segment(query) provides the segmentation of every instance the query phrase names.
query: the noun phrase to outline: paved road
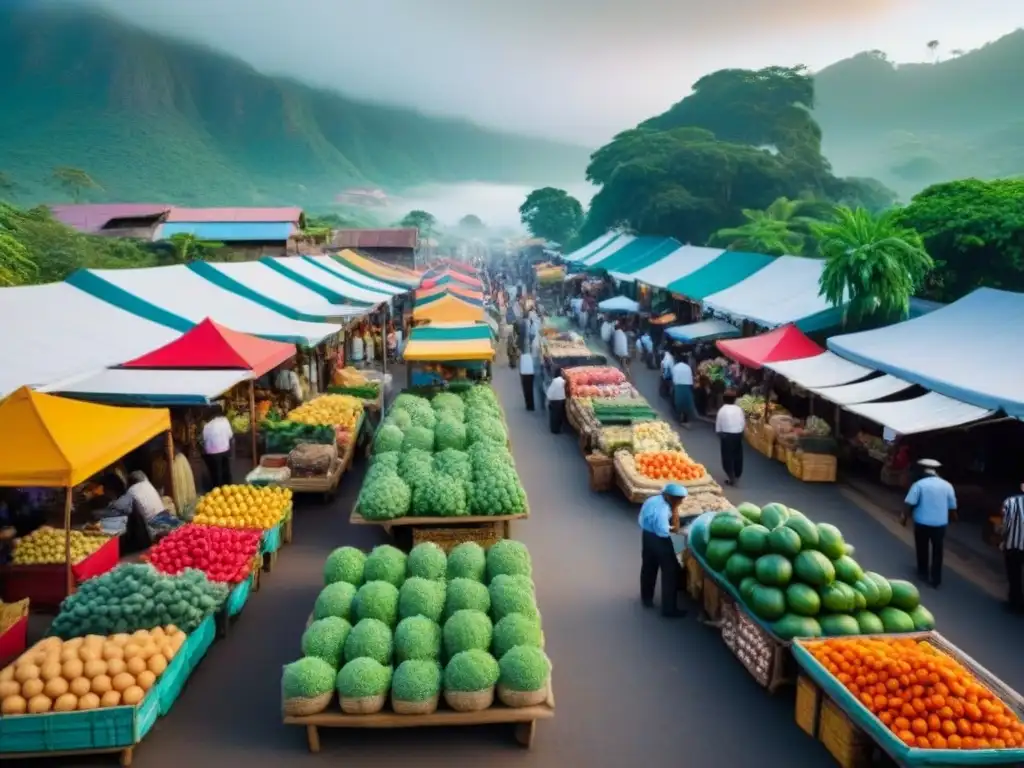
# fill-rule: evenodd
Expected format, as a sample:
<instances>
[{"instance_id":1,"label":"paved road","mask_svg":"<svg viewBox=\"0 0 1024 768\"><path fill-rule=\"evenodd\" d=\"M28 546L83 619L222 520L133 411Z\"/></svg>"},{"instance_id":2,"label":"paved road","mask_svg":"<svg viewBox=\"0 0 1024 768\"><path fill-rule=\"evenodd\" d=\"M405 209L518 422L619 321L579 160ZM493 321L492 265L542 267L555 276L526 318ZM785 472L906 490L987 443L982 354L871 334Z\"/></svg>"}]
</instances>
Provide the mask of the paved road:
<instances>
[{"instance_id":1,"label":"paved road","mask_svg":"<svg viewBox=\"0 0 1024 768\"><path fill-rule=\"evenodd\" d=\"M411 760L422 766L567 766L626 767L666 760L691 766L831 766L831 756L792 723L792 693L771 697L757 686L712 631L689 619L670 623L639 606L637 512L616 493L597 495L588 491L585 467L572 434L549 435L544 413L525 413L517 376L505 366L497 371L495 384L507 411L517 462L531 501L533 517L513 529L531 548L559 709L554 720L540 724L532 752L515 746L508 727L377 731L322 731L323 751L319 756L308 755L302 730L281 725L279 713L279 667L296 657L304 622L320 586L322 561L333 547L343 544L371 546L384 540L375 528L348 527L347 516L359 484L361 469L343 481L343 493L333 506L302 506L296 516L294 541L248 606L229 639L215 644L168 717L163 718L135 754L139 768L324 765L343 760L389 765ZM780 465L749 456L749 468L735 500L782 501L820 520L841 524L866 566L894 576L910 562L910 552L831 488L802 485L788 476ZM1013 662L1011 634L1021 626L952 575L940 593L926 595L946 634L1019 689L1024 687L1024 668ZM683 434L691 454L716 469L717 447L709 426ZM639 387L657 403L654 373L642 372ZM111 765L108 758L63 764Z\"/></svg>"}]
</instances>

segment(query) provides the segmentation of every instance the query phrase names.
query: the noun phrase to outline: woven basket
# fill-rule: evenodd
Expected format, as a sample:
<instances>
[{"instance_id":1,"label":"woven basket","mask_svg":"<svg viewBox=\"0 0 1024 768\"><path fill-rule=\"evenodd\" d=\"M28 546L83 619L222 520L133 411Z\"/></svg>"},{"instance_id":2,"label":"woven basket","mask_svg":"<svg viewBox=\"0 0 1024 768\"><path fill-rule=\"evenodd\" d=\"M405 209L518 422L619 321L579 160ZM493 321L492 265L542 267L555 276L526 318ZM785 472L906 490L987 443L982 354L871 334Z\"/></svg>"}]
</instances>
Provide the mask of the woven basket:
<instances>
[{"instance_id":1,"label":"woven basket","mask_svg":"<svg viewBox=\"0 0 1024 768\"><path fill-rule=\"evenodd\" d=\"M397 700L393 695L391 701L393 710L396 714L405 715L422 715L434 713L437 709L439 702L439 695L435 695L431 698L424 701L414 702Z\"/></svg>"},{"instance_id":2,"label":"woven basket","mask_svg":"<svg viewBox=\"0 0 1024 768\"><path fill-rule=\"evenodd\" d=\"M588 465L590 486L591 490L597 492L604 492L611 489L614 481L614 469L615 465L613 459L601 453L591 453L585 456Z\"/></svg>"},{"instance_id":3,"label":"woven basket","mask_svg":"<svg viewBox=\"0 0 1024 768\"><path fill-rule=\"evenodd\" d=\"M548 694L548 684L545 684L541 689L534 691L515 691L499 684L497 687L497 695L499 700L508 707L519 708L542 705L547 700Z\"/></svg>"},{"instance_id":4,"label":"woven basket","mask_svg":"<svg viewBox=\"0 0 1024 768\"><path fill-rule=\"evenodd\" d=\"M787 462L787 469L791 475L804 482L835 482L837 477L837 459L834 455L804 453L800 451L790 453Z\"/></svg>"},{"instance_id":5,"label":"woven basket","mask_svg":"<svg viewBox=\"0 0 1024 768\"><path fill-rule=\"evenodd\" d=\"M283 699L283 715L298 717L313 715L324 711L331 703L333 696L333 692L329 692L316 697L308 698L299 697Z\"/></svg>"},{"instance_id":6,"label":"woven basket","mask_svg":"<svg viewBox=\"0 0 1024 768\"><path fill-rule=\"evenodd\" d=\"M470 692L444 691L444 699L450 708L459 712L467 712L480 711L489 708L494 703L494 687L482 691Z\"/></svg>"},{"instance_id":7,"label":"woven basket","mask_svg":"<svg viewBox=\"0 0 1024 768\"><path fill-rule=\"evenodd\" d=\"M342 697L340 699L341 708L344 713L356 715L374 714L382 710L387 701L387 694L381 694L376 696L354 698Z\"/></svg>"},{"instance_id":8,"label":"woven basket","mask_svg":"<svg viewBox=\"0 0 1024 768\"><path fill-rule=\"evenodd\" d=\"M447 553L458 544L472 541L478 543L486 549L504 538L504 522L499 522L453 527L413 527L413 545L429 541L436 544Z\"/></svg>"}]
</instances>

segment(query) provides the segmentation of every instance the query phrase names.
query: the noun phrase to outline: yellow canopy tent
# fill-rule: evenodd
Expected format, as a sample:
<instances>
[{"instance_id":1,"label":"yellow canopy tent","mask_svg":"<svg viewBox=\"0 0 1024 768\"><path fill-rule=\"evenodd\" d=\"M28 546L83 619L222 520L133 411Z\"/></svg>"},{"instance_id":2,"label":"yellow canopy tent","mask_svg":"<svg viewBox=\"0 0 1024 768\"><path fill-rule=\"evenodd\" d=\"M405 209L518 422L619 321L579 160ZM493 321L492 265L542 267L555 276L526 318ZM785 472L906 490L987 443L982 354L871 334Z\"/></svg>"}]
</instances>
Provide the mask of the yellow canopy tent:
<instances>
[{"instance_id":1,"label":"yellow canopy tent","mask_svg":"<svg viewBox=\"0 0 1024 768\"><path fill-rule=\"evenodd\" d=\"M413 322L446 323L472 323L484 321L484 311L482 305L473 304L462 300L452 294L451 294L413 308Z\"/></svg>"},{"instance_id":2,"label":"yellow canopy tent","mask_svg":"<svg viewBox=\"0 0 1024 768\"><path fill-rule=\"evenodd\" d=\"M0 402L0 487L63 487L67 489L65 508L65 530L70 533L72 488L113 463L138 446L172 427L168 409L122 408L81 402L41 393L22 387ZM68 535L66 547L68 586L69 594L73 586L70 556L70 539Z\"/></svg>"},{"instance_id":3,"label":"yellow canopy tent","mask_svg":"<svg viewBox=\"0 0 1024 768\"><path fill-rule=\"evenodd\" d=\"M404 351L404 358L409 362L487 361L493 360L495 352L492 343L493 335L489 326L484 323L434 323L413 329Z\"/></svg>"}]
</instances>

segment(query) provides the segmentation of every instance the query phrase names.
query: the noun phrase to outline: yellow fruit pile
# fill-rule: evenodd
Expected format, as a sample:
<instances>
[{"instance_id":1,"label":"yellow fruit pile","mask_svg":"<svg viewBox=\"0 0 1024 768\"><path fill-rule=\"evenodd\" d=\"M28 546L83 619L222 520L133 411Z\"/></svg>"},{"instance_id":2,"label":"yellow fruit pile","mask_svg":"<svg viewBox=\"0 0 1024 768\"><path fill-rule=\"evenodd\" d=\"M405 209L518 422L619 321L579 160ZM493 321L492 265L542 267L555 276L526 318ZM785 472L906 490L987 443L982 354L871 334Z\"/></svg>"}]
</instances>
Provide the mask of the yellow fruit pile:
<instances>
[{"instance_id":1,"label":"yellow fruit pile","mask_svg":"<svg viewBox=\"0 0 1024 768\"><path fill-rule=\"evenodd\" d=\"M83 710L139 704L185 642L186 635L172 624L166 627L109 636L90 635L65 641L52 637L40 641L11 665L0 671L0 714L5 716Z\"/></svg>"},{"instance_id":2,"label":"yellow fruit pile","mask_svg":"<svg viewBox=\"0 0 1024 768\"><path fill-rule=\"evenodd\" d=\"M350 429L354 428L363 410L363 402L359 399L348 395L328 394L317 397L303 404L289 412L287 420L305 425L320 426L339 426Z\"/></svg>"},{"instance_id":3,"label":"yellow fruit pile","mask_svg":"<svg viewBox=\"0 0 1024 768\"><path fill-rule=\"evenodd\" d=\"M15 541L13 557L13 564L20 565L56 564L65 562L65 531L48 526L43 526L26 536ZM89 535L73 529L70 533L71 559L72 564L76 564L88 557L110 540L108 537L100 535Z\"/></svg>"},{"instance_id":4,"label":"yellow fruit pile","mask_svg":"<svg viewBox=\"0 0 1024 768\"><path fill-rule=\"evenodd\" d=\"M225 528L270 529L280 523L292 501L292 490L275 486L257 487L249 485L227 485L218 487L200 499L196 507L196 512L193 522L202 525L220 526Z\"/></svg>"}]
</instances>

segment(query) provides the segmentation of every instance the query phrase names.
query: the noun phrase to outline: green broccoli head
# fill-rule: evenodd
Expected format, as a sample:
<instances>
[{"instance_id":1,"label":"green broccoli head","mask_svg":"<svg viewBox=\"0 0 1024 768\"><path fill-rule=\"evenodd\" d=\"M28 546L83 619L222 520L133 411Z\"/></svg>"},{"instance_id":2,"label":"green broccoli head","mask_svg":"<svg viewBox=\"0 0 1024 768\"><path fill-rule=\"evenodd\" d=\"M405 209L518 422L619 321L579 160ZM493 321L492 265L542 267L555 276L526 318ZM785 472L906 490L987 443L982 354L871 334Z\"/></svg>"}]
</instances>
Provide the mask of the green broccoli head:
<instances>
[{"instance_id":1,"label":"green broccoli head","mask_svg":"<svg viewBox=\"0 0 1024 768\"><path fill-rule=\"evenodd\" d=\"M421 615L407 617L399 623L394 636L394 650L395 658L400 662L408 660L437 660L440 656L442 641L442 631L440 626L435 622Z\"/></svg>"},{"instance_id":2,"label":"green broccoli head","mask_svg":"<svg viewBox=\"0 0 1024 768\"><path fill-rule=\"evenodd\" d=\"M383 581L369 581L359 588L353 605L356 618L360 620L369 618L376 619L391 627L397 623L398 615L399 590L393 584Z\"/></svg>"},{"instance_id":3,"label":"green broccoli head","mask_svg":"<svg viewBox=\"0 0 1024 768\"><path fill-rule=\"evenodd\" d=\"M364 519L376 521L397 519L408 514L412 497L411 489L394 470L385 470L367 477L358 497L358 509Z\"/></svg>"},{"instance_id":4,"label":"green broccoli head","mask_svg":"<svg viewBox=\"0 0 1024 768\"><path fill-rule=\"evenodd\" d=\"M398 701L407 702L421 702L431 700L440 693L442 678L442 671L440 666L436 661L424 660L409 660L401 663L394 673L391 689L393 698Z\"/></svg>"},{"instance_id":5,"label":"green broccoli head","mask_svg":"<svg viewBox=\"0 0 1024 768\"><path fill-rule=\"evenodd\" d=\"M360 550L350 546L343 546L332 551L325 562L324 571L325 586L337 582L346 582L357 587L363 583L363 571L366 555Z\"/></svg>"},{"instance_id":6,"label":"green broccoli head","mask_svg":"<svg viewBox=\"0 0 1024 768\"><path fill-rule=\"evenodd\" d=\"M467 441L467 430L465 425L458 419L451 416L442 416L438 421L434 429L435 445L438 452L448 449L461 451L465 449Z\"/></svg>"},{"instance_id":7,"label":"green broccoli head","mask_svg":"<svg viewBox=\"0 0 1024 768\"><path fill-rule=\"evenodd\" d=\"M433 542L426 541L414 546L408 556L407 563L407 576L414 576L432 580L444 580L446 575L447 557L443 549Z\"/></svg>"},{"instance_id":8,"label":"green broccoli head","mask_svg":"<svg viewBox=\"0 0 1024 768\"><path fill-rule=\"evenodd\" d=\"M466 428L467 441L471 444L482 442L489 442L503 446L507 444L508 438L504 425L499 418L495 417L476 419L470 422Z\"/></svg>"},{"instance_id":9,"label":"green broccoli head","mask_svg":"<svg viewBox=\"0 0 1024 768\"><path fill-rule=\"evenodd\" d=\"M431 402L432 407L439 418L450 417L462 422L465 411L465 403L460 395L450 392L441 392L436 395Z\"/></svg>"},{"instance_id":10,"label":"green broccoli head","mask_svg":"<svg viewBox=\"0 0 1024 768\"><path fill-rule=\"evenodd\" d=\"M413 492L423 484L429 481L433 473L433 455L428 451L416 449L403 452L399 465L399 473Z\"/></svg>"},{"instance_id":11,"label":"green broccoli head","mask_svg":"<svg viewBox=\"0 0 1024 768\"><path fill-rule=\"evenodd\" d=\"M314 619L321 619L332 616L348 620L352 620L352 604L357 592L356 587L345 581L338 581L324 587L316 599L314 607Z\"/></svg>"},{"instance_id":12,"label":"green broccoli head","mask_svg":"<svg viewBox=\"0 0 1024 768\"><path fill-rule=\"evenodd\" d=\"M379 429L376 435L374 443L374 452L378 454L382 453L393 452L401 450L402 445L404 438L404 433L399 427L393 424L384 424Z\"/></svg>"},{"instance_id":13,"label":"green broccoli head","mask_svg":"<svg viewBox=\"0 0 1024 768\"><path fill-rule=\"evenodd\" d=\"M486 614L479 611L469 610L459 610L447 619L443 628L443 643L446 656L450 658L463 651L472 649L487 650L491 647L493 632L492 622Z\"/></svg>"},{"instance_id":14,"label":"green broccoli head","mask_svg":"<svg viewBox=\"0 0 1024 768\"><path fill-rule=\"evenodd\" d=\"M451 692L459 692L468 693L484 691L493 687L499 678L500 670L497 662L488 652L477 649L471 649L456 654L446 665L443 678L444 689Z\"/></svg>"},{"instance_id":15,"label":"green broccoli head","mask_svg":"<svg viewBox=\"0 0 1024 768\"><path fill-rule=\"evenodd\" d=\"M315 657L306 657L284 666L282 672L282 694L284 699L299 698L313 698L330 693L334 690L335 668L322 659Z\"/></svg>"},{"instance_id":16,"label":"green broccoli head","mask_svg":"<svg viewBox=\"0 0 1024 768\"><path fill-rule=\"evenodd\" d=\"M470 579L460 577L451 580L448 584L444 616L448 618L458 611L467 609L489 614L490 610L490 595L487 587L480 582Z\"/></svg>"},{"instance_id":17,"label":"green broccoli head","mask_svg":"<svg viewBox=\"0 0 1024 768\"><path fill-rule=\"evenodd\" d=\"M466 484L440 472L431 472L429 479L417 485L414 490L411 507L413 515L427 517L441 516L445 517L464 516L469 514L466 493Z\"/></svg>"},{"instance_id":18,"label":"green broccoli head","mask_svg":"<svg viewBox=\"0 0 1024 768\"><path fill-rule=\"evenodd\" d=\"M526 645L541 648L543 644L543 635L538 619L517 613L508 613L495 624L494 628L492 649L496 658L500 659L513 647Z\"/></svg>"},{"instance_id":19,"label":"green broccoli head","mask_svg":"<svg viewBox=\"0 0 1024 768\"><path fill-rule=\"evenodd\" d=\"M404 439L401 448L402 452L417 450L432 452L434 447L434 433L432 429L422 426L416 426L415 424L405 431Z\"/></svg>"},{"instance_id":20,"label":"green broccoli head","mask_svg":"<svg viewBox=\"0 0 1024 768\"><path fill-rule=\"evenodd\" d=\"M500 674L499 683L512 691L525 692L531 692L541 690L548 682L550 676L551 666L550 662L544 651L533 645L521 645L509 649L501 658L499 662Z\"/></svg>"},{"instance_id":21,"label":"green broccoli head","mask_svg":"<svg viewBox=\"0 0 1024 768\"><path fill-rule=\"evenodd\" d=\"M426 579L414 576L407 579L400 590L398 608L400 617L405 618L418 615L422 615L434 621L440 621L445 605L445 582Z\"/></svg>"},{"instance_id":22,"label":"green broccoli head","mask_svg":"<svg viewBox=\"0 0 1024 768\"><path fill-rule=\"evenodd\" d=\"M363 657L371 658L384 665L390 665L393 654L393 643L391 631L387 625L376 619L368 618L360 621L351 629L345 642L344 651L344 657L347 662Z\"/></svg>"},{"instance_id":23,"label":"green broccoli head","mask_svg":"<svg viewBox=\"0 0 1024 768\"><path fill-rule=\"evenodd\" d=\"M485 576L486 568L486 555L482 546L475 542L464 542L455 546L449 554L447 565L447 576L449 580L456 578L466 578L482 582Z\"/></svg>"},{"instance_id":24,"label":"green broccoli head","mask_svg":"<svg viewBox=\"0 0 1024 768\"><path fill-rule=\"evenodd\" d=\"M320 658L329 663L333 668L338 669L342 664L344 645L352 626L346 619L334 616L330 616L325 618L314 621L304 632L301 641L301 648L305 656Z\"/></svg>"},{"instance_id":25,"label":"green broccoli head","mask_svg":"<svg viewBox=\"0 0 1024 768\"><path fill-rule=\"evenodd\" d=\"M392 545L379 545L372 550L364 565L364 580L369 581L385 581L398 588L405 581L407 555Z\"/></svg>"},{"instance_id":26,"label":"green broccoli head","mask_svg":"<svg viewBox=\"0 0 1024 768\"><path fill-rule=\"evenodd\" d=\"M445 449L434 455L433 460L434 469L455 479L468 483L472 478L472 467L468 455L462 451L450 449Z\"/></svg>"},{"instance_id":27,"label":"green broccoli head","mask_svg":"<svg viewBox=\"0 0 1024 768\"><path fill-rule=\"evenodd\" d=\"M491 546L486 555L487 575L489 581L498 575L519 575L530 577L532 573L531 558L526 546L521 542L509 539L504 539Z\"/></svg>"},{"instance_id":28,"label":"green broccoli head","mask_svg":"<svg viewBox=\"0 0 1024 768\"><path fill-rule=\"evenodd\" d=\"M520 613L526 616L535 618L539 617L535 596L532 589L532 583L522 576L497 575L488 586L491 599L491 608L494 619L499 621L507 615L513 613Z\"/></svg>"},{"instance_id":29,"label":"green broccoli head","mask_svg":"<svg viewBox=\"0 0 1024 768\"><path fill-rule=\"evenodd\" d=\"M354 699L378 696L386 693L390 686L392 673L391 668L367 657L360 657L347 662L337 675L336 686L340 696L347 699Z\"/></svg>"},{"instance_id":30,"label":"green broccoli head","mask_svg":"<svg viewBox=\"0 0 1024 768\"><path fill-rule=\"evenodd\" d=\"M392 424L396 426L404 432L407 429L412 426L412 420L410 416L406 411L399 409L394 409L385 421L385 424Z\"/></svg>"}]
</instances>

